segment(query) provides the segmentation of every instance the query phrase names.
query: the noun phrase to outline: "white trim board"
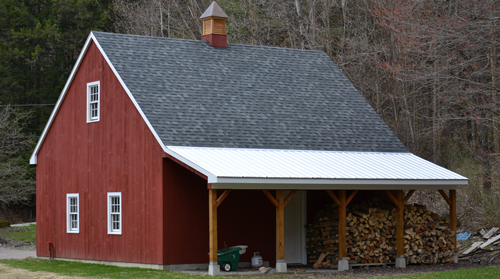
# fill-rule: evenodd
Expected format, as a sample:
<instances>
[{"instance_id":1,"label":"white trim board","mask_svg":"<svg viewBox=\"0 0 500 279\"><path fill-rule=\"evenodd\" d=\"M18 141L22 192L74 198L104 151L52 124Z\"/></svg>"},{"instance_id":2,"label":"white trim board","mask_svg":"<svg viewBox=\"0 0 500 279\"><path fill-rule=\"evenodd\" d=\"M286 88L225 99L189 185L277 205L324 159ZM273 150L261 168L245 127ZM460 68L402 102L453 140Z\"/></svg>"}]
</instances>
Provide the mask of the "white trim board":
<instances>
[{"instance_id":1,"label":"white trim board","mask_svg":"<svg viewBox=\"0 0 500 279\"><path fill-rule=\"evenodd\" d=\"M258 183L240 183L236 182L232 183L211 183L211 189L239 189L254 190L267 189L276 190L280 189L285 190L402 190L455 190L460 186L456 184L452 185L418 184L368 184L369 181L359 181L355 184L314 184L314 180L309 183L298 184L290 183L286 184Z\"/></svg>"}]
</instances>

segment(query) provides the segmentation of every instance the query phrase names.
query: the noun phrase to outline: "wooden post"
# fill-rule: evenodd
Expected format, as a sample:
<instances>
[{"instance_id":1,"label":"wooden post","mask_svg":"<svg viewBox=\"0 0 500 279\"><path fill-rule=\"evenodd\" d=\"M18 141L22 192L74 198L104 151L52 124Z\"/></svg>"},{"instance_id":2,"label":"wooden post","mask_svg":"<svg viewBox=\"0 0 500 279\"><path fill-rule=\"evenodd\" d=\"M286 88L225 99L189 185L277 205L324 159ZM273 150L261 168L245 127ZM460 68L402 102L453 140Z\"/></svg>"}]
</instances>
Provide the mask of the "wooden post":
<instances>
[{"instance_id":1,"label":"wooden post","mask_svg":"<svg viewBox=\"0 0 500 279\"><path fill-rule=\"evenodd\" d=\"M209 253L210 253L209 257L210 265L217 265L217 246L218 248L217 239L217 189L209 189Z\"/></svg>"},{"instance_id":2,"label":"wooden post","mask_svg":"<svg viewBox=\"0 0 500 279\"><path fill-rule=\"evenodd\" d=\"M277 260L280 261L280 260L284 261L285 257L284 246L284 190L276 190L276 199L278 203L278 207L276 209L276 234L277 256Z\"/></svg>"},{"instance_id":3,"label":"wooden post","mask_svg":"<svg viewBox=\"0 0 500 279\"><path fill-rule=\"evenodd\" d=\"M457 242L456 237L457 225L456 206L456 190L450 190L449 192L450 206L450 215L449 213L450 219L450 228L452 232L454 232L453 240L454 246L454 253L457 253Z\"/></svg>"},{"instance_id":4,"label":"wooden post","mask_svg":"<svg viewBox=\"0 0 500 279\"><path fill-rule=\"evenodd\" d=\"M403 205L404 194L403 190L397 190L397 202L398 202L396 214L397 230L397 255L399 256L403 256L404 254L404 203Z\"/></svg>"},{"instance_id":5,"label":"wooden post","mask_svg":"<svg viewBox=\"0 0 500 279\"><path fill-rule=\"evenodd\" d=\"M338 198L340 202L339 207L339 257L344 259L347 255L346 240L346 190L339 190L339 196Z\"/></svg>"},{"instance_id":6,"label":"wooden post","mask_svg":"<svg viewBox=\"0 0 500 279\"><path fill-rule=\"evenodd\" d=\"M277 255L276 272L287 272L287 266L285 260L285 246L284 248L285 243L284 220L284 210L285 206L284 195L284 190L276 190L276 201L278 205L276 209L276 245Z\"/></svg>"}]
</instances>

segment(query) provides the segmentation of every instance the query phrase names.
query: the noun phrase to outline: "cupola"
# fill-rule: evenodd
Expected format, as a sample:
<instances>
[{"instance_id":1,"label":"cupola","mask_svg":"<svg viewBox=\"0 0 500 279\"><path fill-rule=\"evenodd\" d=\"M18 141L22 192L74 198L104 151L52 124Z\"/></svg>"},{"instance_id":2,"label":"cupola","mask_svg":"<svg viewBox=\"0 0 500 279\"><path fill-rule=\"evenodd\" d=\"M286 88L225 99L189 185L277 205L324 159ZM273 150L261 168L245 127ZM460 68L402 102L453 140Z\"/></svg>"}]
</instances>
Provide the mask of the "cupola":
<instances>
[{"instance_id":1,"label":"cupola","mask_svg":"<svg viewBox=\"0 0 500 279\"><path fill-rule=\"evenodd\" d=\"M218 4L214 1L207 9L200 18L203 22L203 32L201 40L205 40L209 42L212 47L228 48L227 47L226 21L228 17L227 15Z\"/></svg>"}]
</instances>

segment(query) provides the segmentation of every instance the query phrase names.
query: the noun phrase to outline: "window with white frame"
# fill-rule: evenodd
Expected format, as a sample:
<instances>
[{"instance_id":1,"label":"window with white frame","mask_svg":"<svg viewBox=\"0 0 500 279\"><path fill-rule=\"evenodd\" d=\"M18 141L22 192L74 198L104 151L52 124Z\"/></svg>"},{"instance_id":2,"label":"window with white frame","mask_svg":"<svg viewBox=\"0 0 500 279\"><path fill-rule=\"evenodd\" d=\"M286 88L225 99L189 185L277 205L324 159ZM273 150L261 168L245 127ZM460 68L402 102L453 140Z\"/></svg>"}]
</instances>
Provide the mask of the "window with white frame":
<instances>
[{"instance_id":1,"label":"window with white frame","mask_svg":"<svg viewBox=\"0 0 500 279\"><path fill-rule=\"evenodd\" d=\"M100 83L101 82L97 81L96 82L92 82L87 84L87 122L95 122L99 121L100 115Z\"/></svg>"},{"instance_id":2,"label":"window with white frame","mask_svg":"<svg viewBox=\"0 0 500 279\"><path fill-rule=\"evenodd\" d=\"M79 233L79 195L80 194L77 193L73 194L67 194L67 233Z\"/></svg>"},{"instance_id":3,"label":"window with white frame","mask_svg":"<svg viewBox=\"0 0 500 279\"><path fill-rule=\"evenodd\" d=\"M108 193L108 234L122 234L122 207L121 192L114 192L112 193Z\"/></svg>"}]
</instances>

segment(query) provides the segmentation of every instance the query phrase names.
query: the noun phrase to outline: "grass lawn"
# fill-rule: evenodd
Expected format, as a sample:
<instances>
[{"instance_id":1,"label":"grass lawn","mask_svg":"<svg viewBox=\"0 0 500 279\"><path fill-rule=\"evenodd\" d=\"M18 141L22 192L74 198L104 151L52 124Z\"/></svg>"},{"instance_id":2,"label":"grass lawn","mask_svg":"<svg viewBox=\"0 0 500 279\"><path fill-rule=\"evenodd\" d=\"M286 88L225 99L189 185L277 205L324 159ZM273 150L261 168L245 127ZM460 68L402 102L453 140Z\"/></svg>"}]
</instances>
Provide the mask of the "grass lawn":
<instances>
[{"instance_id":1,"label":"grass lawn","mask_svg":"<svg viewBox=\"0 0 500 279\"><path fill-rule=\"evenodd\" d=\"M36 242L36 225L33 225L35 224L24 227L14 227L0 228L0 237L7 238L7 239L16 240L29 243L32 242Z\"/></svg>"},{"instance_id":2,"label":"grass lawn","mask_svg":"<svg viewBox=\"0 0 500 279\"><path fill-rule=\"evenodd\" d=\"M176 272L165 271L137 268L127 268L112 266L55 260L51 261L44 259L28 259L26 260L1 260L0 263L8 265L12 267L25 269L32 271L42 271L55 273L63 275L103 278L175 278L179 279L188 278L211 278L204 274L199 275ZM387 277L377 277L380 278L417 278L421 279L434 278L500 278L500 267L484 267L486 268L465 269L441 272ZM245 275L224 276L221 278L232 278L236 277L251 278L296 278L300 277L305 278L311 278L312 274L303 273L295 274L292 273L288 274ZM350 278L344 276L340 277L334 276L338 278Z\"/></svg>"},{"instance_id":3,"label":"grass lawn","mask_svg":"<svg viewBox=\"0 0 500 279\"><path fill-rule=\"evenodd\" d=\"M457 278L500 278L500 267L496 266L494 267L490 267L467 269L462 269L450 271L430 273L417 274L400 276L382 277L380 278L404 278L433 279L440 278L438 279Z\"/></svg>"},{"instance_id":4,"label":"grass lawn","mask_svg":"<svg viewBox=\"0 0 500 279\"><path fill-rule=\"evenodd\" d=\"M185 278L203 278L207 279L207 276L199 276L175 272L148 269L138 268L128 268L96 264L92 264L76 262L56 260L51 261L44 259L27 259L25 260L0 260L0 263L6 264L12 267L25 269L33 272L40 271L55 273L63 275L87 277L106 278L116 279L123 278L176 278L180 279Z\"/></svg>"}]
</instances>

